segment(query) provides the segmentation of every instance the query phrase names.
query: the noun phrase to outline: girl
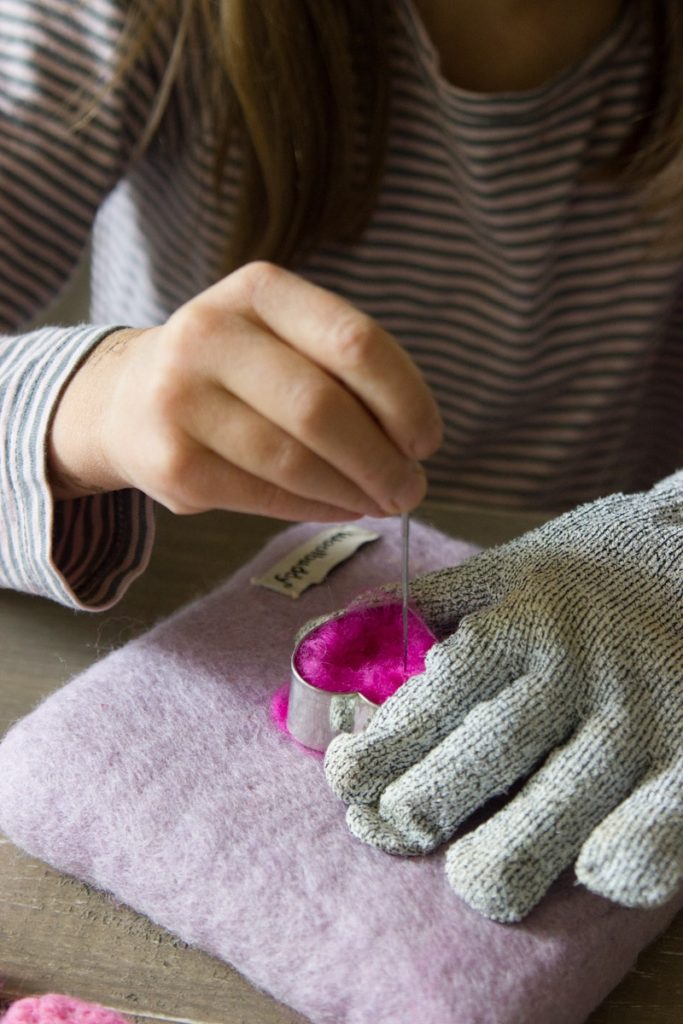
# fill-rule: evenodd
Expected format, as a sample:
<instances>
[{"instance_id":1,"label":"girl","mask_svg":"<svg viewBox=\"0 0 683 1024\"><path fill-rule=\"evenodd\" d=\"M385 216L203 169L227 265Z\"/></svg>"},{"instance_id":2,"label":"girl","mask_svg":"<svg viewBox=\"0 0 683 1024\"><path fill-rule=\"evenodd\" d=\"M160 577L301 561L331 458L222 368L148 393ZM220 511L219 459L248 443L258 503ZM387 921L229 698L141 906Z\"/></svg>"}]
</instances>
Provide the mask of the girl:
<instances>
[{"instance_id":1,"label":"girl","mask_svg":"<svg viewBox=\"0 0 683 1024\"><path fill-rule=\"evenodd\" d=\"M596 824L655 762L670 766L658 799L664 836L643 877L593 878L596 890L642 904L654 871L656 899L668 898L680 882L681 827L667 813L681 778L666 759L680 741L680 691L673 688L671 666L681 663L680 565L683 432L679 393L683 376L681 259L676 231L683 190L682 40L680 0L448 0L5 0L0 25L0 303L1 581L84 609L108 608L146 564L152 540L152 499L182 514L216 507L319 520L412 509L425 493L424 458L434 498L558 511L592 501L461 581L449 575L416 586L417 601L446 636L465 612L477 624L441 648L437 707L408 685L368 736L336 745L328 771L338 793L374 809L351 818L357 834L388 849L421 853L451 833L464 808L453 808L453 780L462 766L429 758L433 746L456 734L473 702L506 686L540 652L562 684L538 722L525 759L498 765L503 727L489 756L493 792L577 728L577 707L593 723L607 672L610 707L620 706L631 726L625 749L648 749L600 801L574 794L571 814L551 799L559 780L542 787L516 883L500 887L517 821L467 856L482 860L477 892L467 890L458 861L450 879L474 905L508 920L525 912ZM27 324L70 275L93 229L92 324L27 332ZM416 789L378 804L384 787L413 764L426 765ZM549 829L561 835L538 873L534 852ZM643 650L624 656L625 623L645 640ZM630 501L602 496L649 487L664 477L665 485ZM674 618L658 631L643 628L655 607ZM577 777L577 752L561 765L560 780ZM618 729L590 734L589 749L599 750ZM670 726L667 739L652 723L655 706ZM657 699L643 697L656 665ZM425 804L424 791L446 795L439 807ZM460 698L464 678L478 680L468 699ZM517 644L499 646L521 622ZM508 705L495 722L518 721Z\"/></svg>"},{"instance_id":2,"label":"girl","mask_svg":"<svg viewBox=\"0 0 683 1024\"><path fill-rule=\"evenodd\" d=\"M41 593L78 607L104 608L114 603L150 556L153 498L182 513L222 506L294 519L345 518L411 508L425 492L418 461L434 452L442 438L435 398L446 426L442 446L427 465L434 498L558 510L616 489L645 486L677 467L683 438L678 408L680 263L662 243L663 206L679 199L676 4L608 1L567 6L553 0L489 0L482 4L365 0L361 2L135 0L9 0L1 21L0 288L3 531L0 537L0 577L5 586ZM20 334L69 276L94 226L92 325ZM290 274L255 259L290 265Z\"/></svg>"}]
</instances>

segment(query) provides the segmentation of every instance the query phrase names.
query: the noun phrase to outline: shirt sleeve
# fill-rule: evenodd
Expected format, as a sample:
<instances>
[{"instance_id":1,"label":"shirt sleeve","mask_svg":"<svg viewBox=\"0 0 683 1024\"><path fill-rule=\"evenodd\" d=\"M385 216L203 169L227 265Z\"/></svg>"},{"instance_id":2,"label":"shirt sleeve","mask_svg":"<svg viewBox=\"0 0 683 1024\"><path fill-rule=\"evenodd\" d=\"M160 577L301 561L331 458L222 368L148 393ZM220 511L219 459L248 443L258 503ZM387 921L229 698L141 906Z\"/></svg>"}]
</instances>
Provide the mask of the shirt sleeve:
<instances>
[{"instance_id":1,"label":"shirt sleeve","mask_svg":"<svg viewBox=\"0 0 683 1024\"><path fill-rule=\"evenodd\" d=\"M31 321L60 291L78 265L100 204L124 176L153 105L157 85L151 64L139 60L119 83L110 88L125 13L118 0L4 0L0 29L0 586L46 596L73 607L98 610L112 606L147 564L153 539L153 503L135 489L64 501L54 501L46 474L47 437L56 404L67 382L94 345L123 324L88 325L27 330ZM100 94L96 116L80 118L85 97Z\"/></svg>"}]
</instances>

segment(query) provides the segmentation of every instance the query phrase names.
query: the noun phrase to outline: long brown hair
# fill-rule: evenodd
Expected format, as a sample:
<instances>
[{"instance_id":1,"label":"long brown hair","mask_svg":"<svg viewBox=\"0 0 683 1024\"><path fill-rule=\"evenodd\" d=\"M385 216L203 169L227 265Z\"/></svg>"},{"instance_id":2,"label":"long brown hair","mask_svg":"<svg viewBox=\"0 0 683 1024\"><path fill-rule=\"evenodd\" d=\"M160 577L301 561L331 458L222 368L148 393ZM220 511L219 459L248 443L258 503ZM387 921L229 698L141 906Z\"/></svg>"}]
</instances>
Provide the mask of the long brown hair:
<instances>
[{"instance_id":1,"label":"long brown hair","mask_svg":"<svg viewBox=\"0 0 683 1024\"><path fill-rule=\"evenodd\" d=\"M128 0L128 23L121 42L118 78L139 57L163 18L175 25L175 42L141 149L158 129L176 81L182 76L189 50L202 53L202 100L217 141L216 176L218 181L236 140L244 153L241 187L234 231L226 244L226 271L256 257L288 264L323 242L353 240L361 233L373 210L382 177L388 131L390 86L389 38L397 0ZM681 0L636 0L653 23L656 43L650 106L629 137L617 162L608 171L644 193L650 207L683 212L683 13Z\"/></svg>"},{"instance_id":2,"label":"long brown hair","mask_svg":"<svg viewBox=\"0 0 683 1024\"><path fill-rule=\"evenodd\" d=\"M349 241L359 235L371 214L382 177L389 113L389 24L393 11L393 0L128 0L127 23L119 45L119 65L113 82L118 82L141 55L162 22L174 25L175 41L139 153L156 134L176 83L200 65L201 104L216 142L216 184L235 143L241 144L242 180L234 228L226 244L226 271L256 257L288 264L327 240Z\"/></svg>"}]
</instances>

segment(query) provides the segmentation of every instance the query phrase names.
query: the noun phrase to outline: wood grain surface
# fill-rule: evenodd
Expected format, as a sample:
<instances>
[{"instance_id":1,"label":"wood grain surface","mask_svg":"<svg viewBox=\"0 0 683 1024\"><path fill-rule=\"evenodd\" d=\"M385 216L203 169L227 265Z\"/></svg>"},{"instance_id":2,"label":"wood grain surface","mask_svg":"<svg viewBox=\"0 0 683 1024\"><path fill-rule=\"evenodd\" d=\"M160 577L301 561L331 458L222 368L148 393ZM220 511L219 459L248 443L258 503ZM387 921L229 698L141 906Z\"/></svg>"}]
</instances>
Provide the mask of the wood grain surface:
<instances>
[{"instance_id":1,"label":"wood grain surface","mask_svg":"<svg viewBox=\"0 0 683 1024\"><path fill-rule=\"evenodd\" d=\"M225 964L183 943L111 898L55 871L22 853L0 835L0 976L5 978L4 999L52 991L67 992L117 1009L139 1024L303 1024L303 1018L256 989ZM76 614L48 602L0 590L0 733L69 678L188 601L210 590L250 557L283 525L255 517L213 513L187 520L163 513L159 513L158 536L151 567L116 608L101 615ZM644 953L625 980L590 1018L590 1024L683 1024L683 918L682 914L667 933ZM421 516L454 534L485 544L504 540L535 524L540 518L430 507Z\"/></svg>"}]
</instances>

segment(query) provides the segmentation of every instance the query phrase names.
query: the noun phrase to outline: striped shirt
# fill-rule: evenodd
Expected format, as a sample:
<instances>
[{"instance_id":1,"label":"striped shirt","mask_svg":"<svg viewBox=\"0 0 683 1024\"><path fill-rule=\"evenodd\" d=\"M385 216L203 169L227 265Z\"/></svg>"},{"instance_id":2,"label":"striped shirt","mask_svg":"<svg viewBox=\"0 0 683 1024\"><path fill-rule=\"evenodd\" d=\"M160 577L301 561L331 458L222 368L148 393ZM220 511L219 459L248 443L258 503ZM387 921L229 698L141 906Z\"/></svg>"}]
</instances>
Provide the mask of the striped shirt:
<instances>
[{"instance_id":1,"label":"striped shirt","mask_svg":"<svg viewBox=\"0 0 683 1024\"><path fill-rule=\"evenodd\" d=\"M588 173L614 154L645 112L653 43L635 4L627 4L609 33L587 56L538 89L493 95L473 94L443 80L432 44L409 0L396 0L400 16L392 51L393 100L386 171L377 207L362 238L355 244L325 245L296 270L376 317L411 353L437 396L445 423L445 443L428 464L431 498L518 508L559 510L613 491L643 488L683 464L683 416L679 413L683 378L683 263L656 246L662 224L621 186ZM45 476L45 440L55 403L68 378L94 344L118 325L155 325L219 277L239 183L239 155L228 165L219 191L213 183L215 141L206 130L192 130L191 82L175 91L160 134L141 160L132 161L172 44L172 26L163 26L146 55L103 101L99 118L80 133L71 130L73 93L110 73L123 20L125 0L4 0L0 29L0 399L0 584L52 597L75 607L108 608L147 563L153 535L153 503L135 490L54 503ZM59 291L78 261L93 229L91 324L27 332L30 319Z\"/></svg>"}]
</instances>

